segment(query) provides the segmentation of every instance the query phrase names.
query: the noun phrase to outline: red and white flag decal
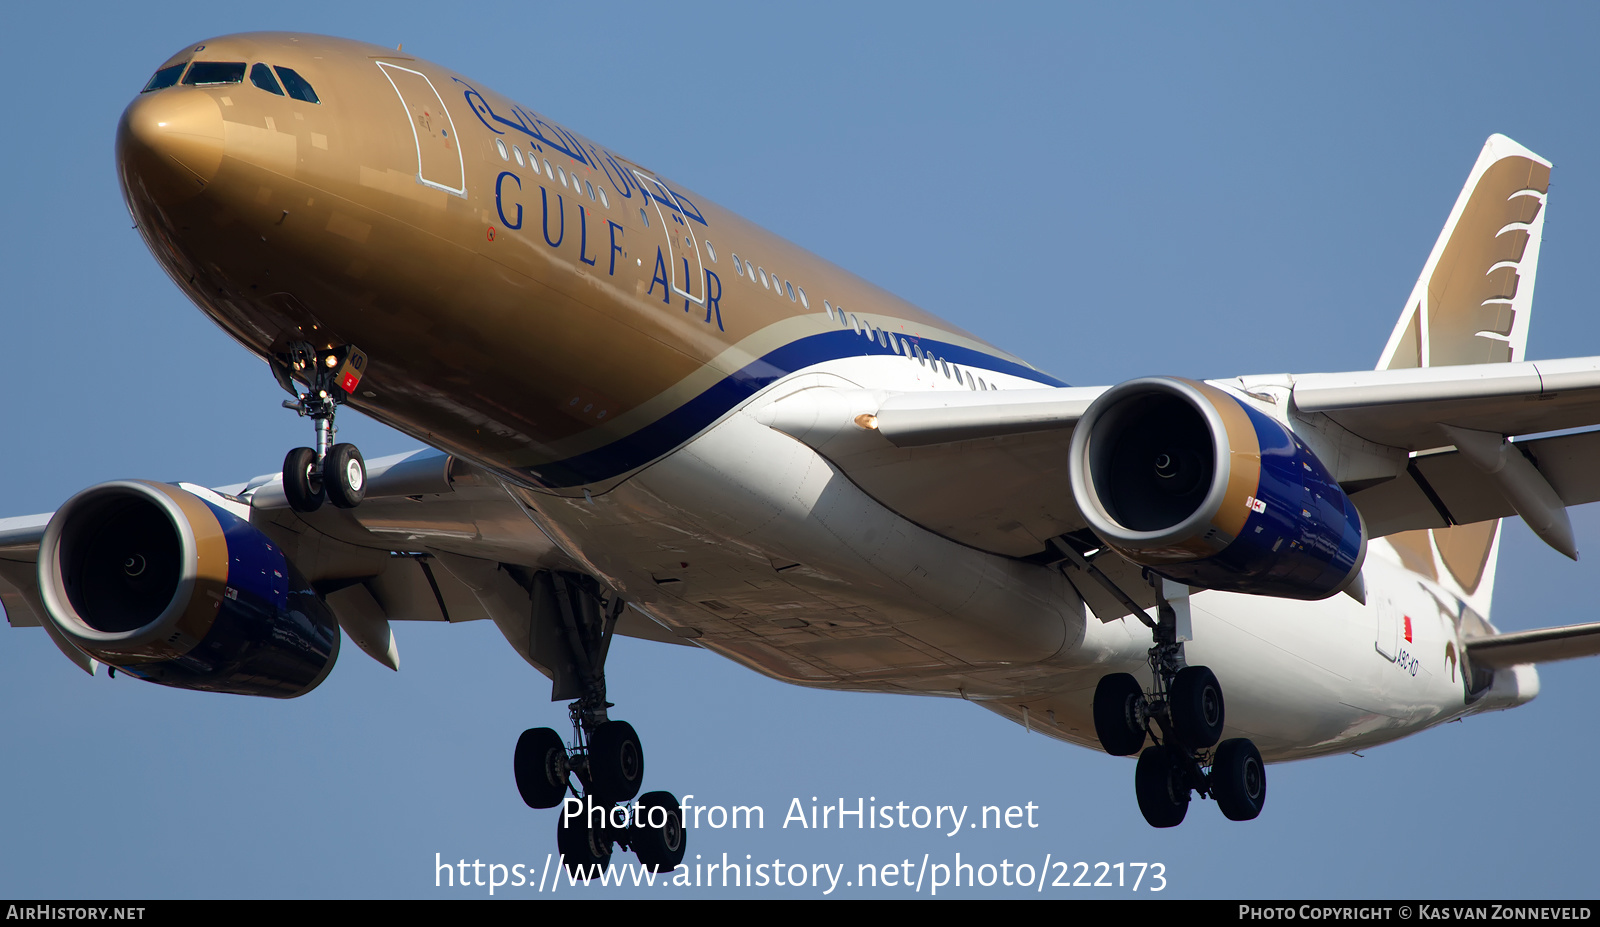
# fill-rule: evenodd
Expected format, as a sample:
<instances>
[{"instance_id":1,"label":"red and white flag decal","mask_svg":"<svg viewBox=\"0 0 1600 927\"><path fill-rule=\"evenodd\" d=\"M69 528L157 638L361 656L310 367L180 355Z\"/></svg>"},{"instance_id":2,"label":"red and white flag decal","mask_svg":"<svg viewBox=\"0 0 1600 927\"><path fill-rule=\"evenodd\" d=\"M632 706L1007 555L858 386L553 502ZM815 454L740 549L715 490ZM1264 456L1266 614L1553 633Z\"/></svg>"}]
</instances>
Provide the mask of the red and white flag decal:
<instances>
[{"instance_id":1,"label":"red and white flag decal","mask_svg":"<svg viewBox=\"0 0 1600 927\"><path fill-rule=\"evenodd\" d=\"M339 387L347 393L353 393L358 385L363 374L366 363L366 355L357 348L351 347L342 368L339 373Z\"/></svg>"},{"instance_id":2,"label":"red and white flag decal","mask_svg":"<svg viewBox=\"0 0 1600 927\"><path fill-rule=\"evenodd\" d=\"M1404 617L1404 639L1409 643L1413 642L1412 622L1410 617L1408 615Z\"/></svg>"}]
</instances>

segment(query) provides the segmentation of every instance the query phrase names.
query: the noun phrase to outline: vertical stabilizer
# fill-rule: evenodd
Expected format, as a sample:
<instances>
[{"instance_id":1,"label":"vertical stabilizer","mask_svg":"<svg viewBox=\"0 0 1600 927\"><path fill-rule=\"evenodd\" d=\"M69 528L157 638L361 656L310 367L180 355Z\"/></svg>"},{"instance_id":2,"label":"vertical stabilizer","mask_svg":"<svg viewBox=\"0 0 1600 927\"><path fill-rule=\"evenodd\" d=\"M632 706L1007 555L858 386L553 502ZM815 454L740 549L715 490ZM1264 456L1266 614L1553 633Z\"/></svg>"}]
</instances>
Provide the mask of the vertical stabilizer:
<instances>
[{"instance_id":1,"label":"vertical stabilizer","mask_svg":"<svg viewBox=\"0 0 1600 927\"><path fill-rule=\"evenodd\" d=\"M1381 369L1522 361L1525 357L1551 164L1511 139L1497 134L1487 140L1428 258L1377 365ZM1404 532L1385 539L1408 567L1454 589L1481 615L1488 616L1500 538L1499 521L1431 530Z\"/></svg>"}]
</instances>

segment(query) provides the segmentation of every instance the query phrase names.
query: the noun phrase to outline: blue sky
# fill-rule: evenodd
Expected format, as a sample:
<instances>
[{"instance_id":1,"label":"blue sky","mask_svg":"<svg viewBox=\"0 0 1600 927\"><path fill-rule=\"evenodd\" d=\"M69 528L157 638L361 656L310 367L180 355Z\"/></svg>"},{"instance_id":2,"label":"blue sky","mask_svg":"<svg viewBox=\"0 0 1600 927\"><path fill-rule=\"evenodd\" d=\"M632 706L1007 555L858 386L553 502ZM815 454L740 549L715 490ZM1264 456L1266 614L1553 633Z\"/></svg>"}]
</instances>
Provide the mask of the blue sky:
<instances>
[{"instance_id":1,"label":"blue sky","mask_svg":"<svg viewBox=\"0 0 1600 927\"><path fill-rule=\"evenodd\" d=\"M79 489L106 479L140 477L222 484L271 470L310 430L285 410L269 373L184 300L148 256L119 198L110 151L117 115L172 51L212 35L259 29L307 30L389 44L462 71L1077 385L1151 374L1209 376L1370 368L1485 137L1502 131L1555 162L1529 352L1534 358L1600 354L1592 274L1600 244L1600 137L1593 118L1598 12L1582 5L1145 6L1129 11L1058 5L377 5L284 3L248 10L236 4L18 5L0 36L11 142L0 155L10 185L0 231L9 452L0 459L1 515L50 511ZM691 831L691 857L843 863L919 860L1163 862L1170 896L1552 896L1592 894L1600 795L1592 786L1594 661L1547 667L1538 701L1353 756L1272 767L1264 816L1236 825L1202 802L1175 832L1147 828L1133 803L1133 763L1053 742L961 702L818 692L780 685L704 652L620 640L608 675L617 712L642 732L650 787L768 811L764 831ZM397 626L403 671L392 674L350 646L326 684L292 703L215 696L81 674L36 630L0 630L0 897L475 897L485 890L435 889L434 857L538 865L553 848L554 813L527 811L511 783L510 750L523 727L564 724L565 710L488 624ZM799 832L778 826L791 798L941 805L1037 804L1039 827L1001 833ZM1509 524L1492 617L1509 630L1592 619L1588 562L1572 564ZM418 445L352 413L340 426L371 458ZM1579 548L1600 553L1600 516L1574 512ZM1046 888L1048 898L1125 892Z\"/></svg>"}]
</instances>

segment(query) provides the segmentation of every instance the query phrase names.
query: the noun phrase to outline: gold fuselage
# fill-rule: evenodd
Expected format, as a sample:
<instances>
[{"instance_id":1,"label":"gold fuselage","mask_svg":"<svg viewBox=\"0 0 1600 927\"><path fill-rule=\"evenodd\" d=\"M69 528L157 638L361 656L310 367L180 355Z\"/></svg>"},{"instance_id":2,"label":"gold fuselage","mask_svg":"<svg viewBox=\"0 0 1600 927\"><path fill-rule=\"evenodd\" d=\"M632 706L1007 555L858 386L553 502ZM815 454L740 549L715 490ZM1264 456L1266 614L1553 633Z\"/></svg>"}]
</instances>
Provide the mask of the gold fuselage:
<instances>
[{"instance_id":1,"label":"gold fuselage","mask_svg":"<svg viewBox=\"0 0 1600 927\"><path fill-rule=\"evenodd\" d=\"M262 32L210 40L174 55L162 67L198 60L291 67L315 88L317 104L265 91L250 81L206 86L179 85L140 94L127 108L118 131L118 169L128 204L153 253L195 303L249 349L268 358L299 341L322 349L352 343L367 353L371 365L349 404L436 447L467 457L531 488L593 484L624 475L682 443L773 378L834 355L927 347L928 352L1053 382L1017 360L624 158L446 69L363 42ZM856 329L868 325L903 338L861 338ZM736 272L734 255L757 271Z\"/></svg>"}]
</instances>

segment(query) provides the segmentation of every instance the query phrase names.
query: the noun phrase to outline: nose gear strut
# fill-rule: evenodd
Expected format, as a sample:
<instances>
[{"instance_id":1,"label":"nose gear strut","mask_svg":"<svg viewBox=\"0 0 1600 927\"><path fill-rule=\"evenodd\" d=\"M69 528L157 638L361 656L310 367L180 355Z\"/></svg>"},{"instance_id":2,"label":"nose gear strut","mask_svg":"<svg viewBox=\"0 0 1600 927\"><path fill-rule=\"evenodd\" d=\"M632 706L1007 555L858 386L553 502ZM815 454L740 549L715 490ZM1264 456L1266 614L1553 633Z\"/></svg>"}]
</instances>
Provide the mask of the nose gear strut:
<instances>
[{"instance_id":1,"label":"nose gear strut","mask_svg":"<svg viewBox=\"0 0 1600 927\"><path fill-rule=\"evenodd\" d=\"M304 342L296 342L274 358L272 366L279 384L295 398L283 402L283 406L313 420L316 434L315 448L295 448L286 455L283 471L284 492L293 510L306 513L317 510L325 499L340 508L353 508L363 500L366 486L365 462L354 444L334 444L337 429L334 423L337 408L355 391L366 369L367 356L352 344L321 351ZM305 382L310 388L301 393L294 380Z\"/></svg>"}]
</instances>

